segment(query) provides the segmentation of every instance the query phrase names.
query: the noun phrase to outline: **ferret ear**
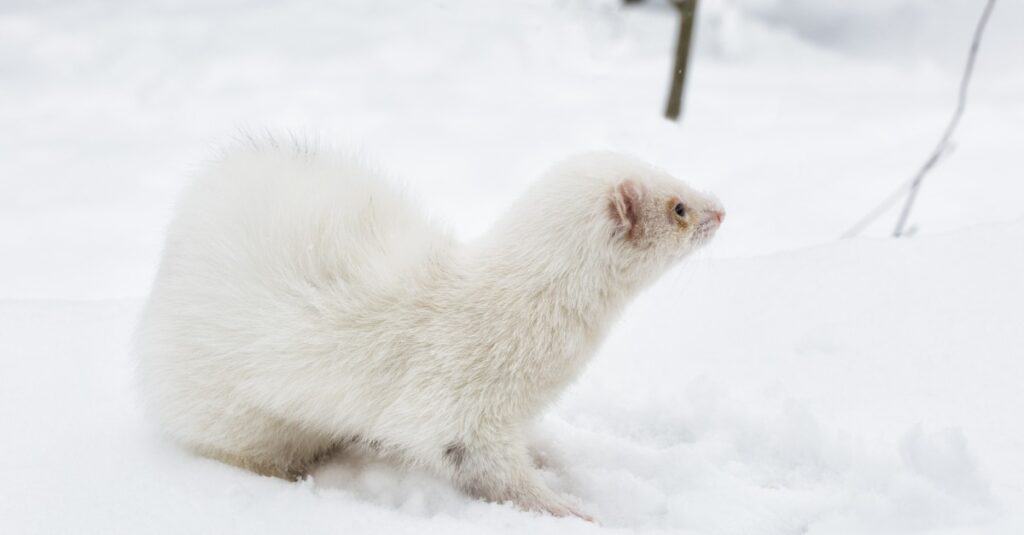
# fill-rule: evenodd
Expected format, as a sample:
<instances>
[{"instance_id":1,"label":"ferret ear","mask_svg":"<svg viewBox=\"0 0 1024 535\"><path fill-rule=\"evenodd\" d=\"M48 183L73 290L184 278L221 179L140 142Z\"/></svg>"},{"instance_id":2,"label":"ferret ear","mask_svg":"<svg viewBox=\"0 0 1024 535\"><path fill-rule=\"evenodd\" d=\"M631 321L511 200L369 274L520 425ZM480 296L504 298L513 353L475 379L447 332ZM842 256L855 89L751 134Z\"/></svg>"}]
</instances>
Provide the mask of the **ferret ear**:
<instances>
[{"instance_id":1,"label":"ferret ear","mask_svg":"<svg viewBox=\"0 0 1024 535\"><path fill-rule=\"evenodd\" d=\"M643 190L641 186L632 180L627 179L618 184L613 192L610 209L612 218L620 228L624 229L631 240L640 235L641 227L640 215Z\"/></svg>"}]
</instances>

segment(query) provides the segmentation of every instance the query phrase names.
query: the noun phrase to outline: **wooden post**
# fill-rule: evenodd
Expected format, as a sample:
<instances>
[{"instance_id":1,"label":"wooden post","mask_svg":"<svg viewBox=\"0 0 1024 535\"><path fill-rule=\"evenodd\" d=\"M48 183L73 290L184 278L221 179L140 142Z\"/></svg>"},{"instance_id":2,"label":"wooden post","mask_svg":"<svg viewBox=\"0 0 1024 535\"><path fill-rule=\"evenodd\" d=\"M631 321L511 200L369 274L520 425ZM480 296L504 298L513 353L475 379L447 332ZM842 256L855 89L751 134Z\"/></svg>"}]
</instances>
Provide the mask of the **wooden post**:
<instances>
[{"instance_id":1,"label":"wooden post","mask_svg":"<svg viewBox=\"0 0 1024 535\"><path fill-rule=\"evenodd\" d=\"M680 26L671 85L669 97L665 113L666 117L672 120L678 120L682 110L682 100L693 30L693 25L696 13L697 0L671 0L680 13Z\"/></svg>"}]
</instances>

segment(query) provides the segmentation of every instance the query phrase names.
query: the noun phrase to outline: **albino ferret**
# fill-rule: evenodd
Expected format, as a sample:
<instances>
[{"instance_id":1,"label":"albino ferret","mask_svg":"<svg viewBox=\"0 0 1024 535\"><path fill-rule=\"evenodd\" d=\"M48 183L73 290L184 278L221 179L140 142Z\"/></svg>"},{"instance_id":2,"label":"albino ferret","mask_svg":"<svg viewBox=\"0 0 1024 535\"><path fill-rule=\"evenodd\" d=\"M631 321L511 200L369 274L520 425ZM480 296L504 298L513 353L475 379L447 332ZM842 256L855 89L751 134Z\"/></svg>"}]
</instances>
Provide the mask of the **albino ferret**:
<instances>
[{"instance_id":1,"label":"albino ferret","mask_svg":"<svg viewBox=\"0 0 1024 535\"><path fill-rule=\"evenodd\" d=\"M233 151L196 178L183 196L169 230L160 268L137 334L140 380L147 407L165 433L198 453L264 474L295 479L327 453L361 444L387 458L423 467L447 478L470 495L552 514L586 516L543 483L533 467L523 430L579 374L626 302L673 264L709 240L725 216L720 204L662 171L633 158L608 152L576 156L553 167L476 242L461 244L371 170L343 156L280 148L272 144Z\"/></svg>"}]
</instances>

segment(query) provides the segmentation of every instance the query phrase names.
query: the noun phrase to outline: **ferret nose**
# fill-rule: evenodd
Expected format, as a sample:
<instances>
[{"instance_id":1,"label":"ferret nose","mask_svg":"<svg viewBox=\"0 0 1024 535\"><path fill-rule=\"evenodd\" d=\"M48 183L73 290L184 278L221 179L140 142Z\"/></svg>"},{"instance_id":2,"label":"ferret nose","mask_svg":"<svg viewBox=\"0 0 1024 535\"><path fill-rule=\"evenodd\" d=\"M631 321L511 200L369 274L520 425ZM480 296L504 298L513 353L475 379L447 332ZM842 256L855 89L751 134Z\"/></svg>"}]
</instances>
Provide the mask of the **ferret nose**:
<instances>
[{"instance_id":1,"label":"ferret nose","mask_svg":"<svg viewBox=\"0 0 1024 535\"><path fill-rule=\"evenodd\" d=\"M711 217L720 225L724 219L725 215L725 210L711 210Z\"/></svg>"}]
</instances>

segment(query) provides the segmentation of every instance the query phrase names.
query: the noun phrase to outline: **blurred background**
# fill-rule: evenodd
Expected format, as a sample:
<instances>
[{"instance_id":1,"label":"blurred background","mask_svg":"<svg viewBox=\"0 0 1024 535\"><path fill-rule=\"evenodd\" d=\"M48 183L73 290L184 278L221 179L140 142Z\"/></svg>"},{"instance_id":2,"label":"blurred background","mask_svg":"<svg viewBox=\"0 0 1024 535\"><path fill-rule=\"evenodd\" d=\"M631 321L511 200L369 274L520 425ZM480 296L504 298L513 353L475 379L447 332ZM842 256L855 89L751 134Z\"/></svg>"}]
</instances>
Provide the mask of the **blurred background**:
<instances>
[{"instance_id":1,"label":"blurred background","mask_svg":"<svg viewBox=\"0 0 1024 535\"><path fill-rule=\"evenodd\" d=\"M144 295L159 249L160 231L185 177L243 130L291 135L362 153L423 197L423 202L466 238L480 232L543 168L575 151L607 148L631 152L722 198L730 221L711 254L740 257L834 240L918 169L951 114L970 37L984 2L965 0L870 0L857 2L796 0L728 0L700 2L681 125L663 119L678 23L676 10L665 0L651 0L627 6L616 0L513 1L495 4L466 1L79 1L3 1L0 10L0 125L0 226L34 229L0 235L6 259L0 266L0 294L20 297ZM926 234L1021 217L1021 130L1024 109L1024 4L1008 0L997 6L981 49L965 118L956 137L956 153L938 166L922 191L912 221ZM895 210L872 231L884 237L894 224ZM80 248L108 251L102 258L77 256Z\"/></svg>"},{"instance_id":2,"label":"blurred background","mask_svg":"<svg viewBox=\"0 0 1024 535\"><path fill-rule=\"evenodd\" d=\"M982 0L700 0L681 122L664 119L680 14L665 0L523 0L496 2L465 0L151 0L0 0L0 417L9 427L0 431L0 515L16 533L91 532L231 532L359 530L478 532L594 530L598 527L534 517L464 499L441 482L388 469L334 466L312 482L295 485L257 478L191 458L152 437L132 401L130 334L159 259L164 228L185 180L243 132L270 133L361 154L416 194L429 211L467 240L480 233L550 164L574 152L603 148L630 152L721 198L729 214L712 246L637 301L579 384L542 427L572 461L567 473L549 474L553 487L576 496L608 527L697 533L1021 533L1024 497L1021 301L1024 297L1024 1L998 1L984 36L954 151L927 176L912 215L913 237L891 241L898 206L850 241L838 237L919 169L949 120Z\"/></svg>"}]
</instances>

